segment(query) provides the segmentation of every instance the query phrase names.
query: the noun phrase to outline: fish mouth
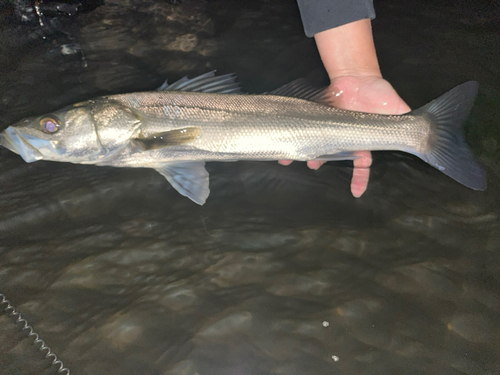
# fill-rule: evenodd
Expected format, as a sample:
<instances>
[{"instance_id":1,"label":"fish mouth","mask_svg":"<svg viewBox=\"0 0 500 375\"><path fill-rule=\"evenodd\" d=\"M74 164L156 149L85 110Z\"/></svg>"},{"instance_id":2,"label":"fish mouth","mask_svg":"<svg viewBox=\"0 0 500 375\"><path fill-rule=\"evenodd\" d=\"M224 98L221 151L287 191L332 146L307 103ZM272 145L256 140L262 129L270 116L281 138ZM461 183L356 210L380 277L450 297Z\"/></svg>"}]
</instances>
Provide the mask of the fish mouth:
<instances>
[{"instance_id":1,"label":"fish mouth","mask_svg":"<svg viewBox=\"0 0 500 375\"><path fill-rule=\"evenodd\" d=\"M44 159L43 156L38 150L31 142L49 142L29 135L23 134L11 126L6 129L0 135L0 145L1 145L13 152L20 155L23 158L25 162L29 163Z\"/></svg>"}]
</instances>

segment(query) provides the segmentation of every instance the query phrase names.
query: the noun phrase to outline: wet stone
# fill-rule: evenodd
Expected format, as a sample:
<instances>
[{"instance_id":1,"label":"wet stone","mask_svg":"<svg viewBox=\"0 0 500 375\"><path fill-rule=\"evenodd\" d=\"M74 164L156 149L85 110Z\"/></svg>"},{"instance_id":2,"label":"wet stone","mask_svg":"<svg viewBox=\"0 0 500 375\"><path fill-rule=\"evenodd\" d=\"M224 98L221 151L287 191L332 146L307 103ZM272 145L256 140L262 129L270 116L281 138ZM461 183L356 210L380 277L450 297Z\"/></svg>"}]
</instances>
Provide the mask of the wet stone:
<instances>
[{"instance_id":1,"label":"wet stone","mask_svg":"<svg viewBox=\"0 0 500 375\"><path fill-rule=\"evenodd\" d=\"M222 287L234 285L249 284L257 282L267 275L272 278L276 271L283 267L282 262L272 261L272 255L266 254L232 253L210 267L206 268L205 272L210 276L212 282Z\"/></svg>"},{"instance_id":2,"label":"wet stone","mask_svg":"<svg viewBox=\"0 0 500 375\"><path fill-rule=\"evenodd\" d=\"M172 291L168 291L165 295L159 297L159 302L163 305L171 309L179 311L191 306L197 302L198 298L194 290L190 288L177 288Z\"/></svg>"},{"instance_id":3,"label":"wet stone","mask_svg":"<svg viewBox=\"0 0 500 375\"><path fill-rule=\"evenodd\" d=\"M171 43L166 46L166 49L171 50L178 50L184 52L188 52L192 51L196 48L198 40L197 39L196 35L192 34L186 34L179 37L178 37Z\"/></svg>"},{"instance_id":4,"label":"wet stone","mask_svg":"<svg viewBox=\"0 0 500 375\"><path fill-rule=\"evenodd\" d=\"M197 335L203 338L216 337L221 337L225 336L229 334L233 334L241 332L246 332L251 329L252 321L252 314L248 312L240 312L224 318L201 330Z\"/></svg>"},{"instance_id":5,"label":"wet stone","mask_svg":"<svg viewBox=\"0 0 500 375\"><path fill-rule=\"evenodd\" d=\"M280 296L303 294L309 294L321 296L330 292L331 284L321 279L320 275L316 274L306 275L291 274L289 275L281 275L277 280L278 285L274 285L267 291Z\"/></svg>"},{"instance_id":6,"label":"wet stone","mask_svg":"<svg viewBox=\"0 0 500 375\"><path fill-rule=\"evenodd\" d=\"M491 343L496 342L500 334L500 332L493 321L483 316L471 314L463 314L461 315L457 315L452 317L447 324L448 329L456 333L468 341L482 343Z\"/></svg>"},{"instance_id":7,"label":"wet stone","mask_svg":"<svg viewBox=\"0 0 500 375\"><path fill-rule=\"evenodd\" d=\"M402 292L419 294L425 291L429 291L428 293L436 294L445 299L449 298L454 299L461 291L460 285L455 285L451 279L452 275L447 277L442 271L432 270L432 265L423 263L406 267L402 267L394 269L392 275L379 275L380 282L386 286Z\"/></svg>"}]
</instances>

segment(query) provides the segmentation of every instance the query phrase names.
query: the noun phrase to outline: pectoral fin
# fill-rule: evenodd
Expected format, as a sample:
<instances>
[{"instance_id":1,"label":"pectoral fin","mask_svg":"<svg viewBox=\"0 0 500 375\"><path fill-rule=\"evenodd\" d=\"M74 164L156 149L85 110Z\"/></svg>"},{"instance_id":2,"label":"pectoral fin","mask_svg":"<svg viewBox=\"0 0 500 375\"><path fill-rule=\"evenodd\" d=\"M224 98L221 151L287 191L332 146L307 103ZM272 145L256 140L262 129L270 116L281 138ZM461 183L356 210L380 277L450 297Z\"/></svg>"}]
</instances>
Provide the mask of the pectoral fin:
<instances>
[{"instance_id":1,"label":"pectoral fin","mask_svg":"<svg viewBox=\"0 0 500 375\"><path fill-rule=\"evenodd\" d=\"M199 205L203 205L208 197L210 192L209 187L209 175L205 168L205 162L180 162L182 163L169 164L165 164L160 167L155 168L161 175L165 177L176 190L182 195L187 197Z\"/></svg>"},{"instance_id":2,"label":"pectoral fin","mask_svg":"<svg viewBox=\"0 0 500 375\"><path fill-rule=\"evenodd\" d=\"M138 137L133 140L142 150L146 151L158 149L165 147L179 145L191 142L201 137L201 129L198 127L186 127L184 128L174 129L169 131L153 134L147 137L141 136Z\"/></svg>"}]
</instances>

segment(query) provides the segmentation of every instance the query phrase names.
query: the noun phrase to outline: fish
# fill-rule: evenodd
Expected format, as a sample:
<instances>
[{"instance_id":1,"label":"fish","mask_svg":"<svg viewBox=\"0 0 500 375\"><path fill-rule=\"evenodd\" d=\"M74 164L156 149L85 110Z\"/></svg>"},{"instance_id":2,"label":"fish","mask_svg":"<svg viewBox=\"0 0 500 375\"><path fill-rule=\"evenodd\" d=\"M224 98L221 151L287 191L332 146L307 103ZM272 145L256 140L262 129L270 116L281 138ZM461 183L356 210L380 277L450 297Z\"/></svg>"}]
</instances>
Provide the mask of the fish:
<instances>
[{"instance_id":1,"label":"fish","mask_svg":"<svg viewBox=\"0 0 500 375\"><path fill-rule=\"evenodd\" d=\"M420 108L403 115L384 115L342 110L329 105L331 95L324 89L314 88L301 78L267 93L256 95L243 93L234 74L216 76L213 71L191 79L185 77L170 85L166 82L155 91L103 96L95 99L74 104L52 113L25 119L6 128L0 135L0 144L20 156L28 163L44 160L117 167L154 168L181 194L203 206L209 195L209 175L205 168L205 162L250 160L257 161L271 161L285 159L300 161L315 160L352 160L356 158L355 152L363 150L395 150L413 154L461 184L476 190L486 190L486 175L465 142L463 126L473 105L478 89L478 82L470 81L462 84Z\"/></svg>"}]
</instances>

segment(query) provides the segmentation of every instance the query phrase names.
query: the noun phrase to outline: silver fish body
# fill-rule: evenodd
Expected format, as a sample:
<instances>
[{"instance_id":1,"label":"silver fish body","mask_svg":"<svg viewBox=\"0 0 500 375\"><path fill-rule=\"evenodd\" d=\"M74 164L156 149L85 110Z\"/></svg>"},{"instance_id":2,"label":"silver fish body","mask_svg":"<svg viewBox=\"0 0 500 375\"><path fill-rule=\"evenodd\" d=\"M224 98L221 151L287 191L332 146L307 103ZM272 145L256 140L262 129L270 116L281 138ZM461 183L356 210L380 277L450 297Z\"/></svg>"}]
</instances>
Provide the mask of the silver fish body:
<instances>
[{"instance_id":1,"label":"silver fish body","mask_svg":"<svg viewBox=\"0 0 500 375\"><path fill-rule=\"evenodd\" d=\"M177 129L199 128L201 134L189 143L140 152L131 145L114 159L105 161L115 166L148 166L156 162L182 161L272 160L287 159L304 161L348 151L367 150L397 150L423 152L427 149L431 123L422 116L407 115L401 116L387 116L339 110L329 106L297 98L268 95L237 95L175 92L154 92L111 96L109 100L115 101L126 108L132 108L141 120L140 131L145 138ZM120 126L116 120L116 129Z\"/></svg>"},{"instance_id":2,"label":"silver fish body","mask_svg":"<svg viewBox=\"0 0 500 375\"><path fill-rule=\"evenodd\" d=\"M302 81L296 81L266 95L239 95L239 89L230 75L215 77L210 73L191 80L185 78L169 86L165 84L159 91L108 96L76 104L49 115L24 120L6 129L0 139L0 144L19 154L28 162L42 159L119 167L144 167L157 169L180 193L202 205L208 196L208 174L203 166L205 161L270 160L288 159L297 160L329 160L352 159L356 150L398 150L414 154L468 187L482 191L486 186L486 178L464 141L461 128L472 106L477 89L477 82L467 82L420 109L404 115L381 115L340 110L325 104L325 93L320 90L309 89Z\"/></svg>"}]
</instances>

